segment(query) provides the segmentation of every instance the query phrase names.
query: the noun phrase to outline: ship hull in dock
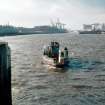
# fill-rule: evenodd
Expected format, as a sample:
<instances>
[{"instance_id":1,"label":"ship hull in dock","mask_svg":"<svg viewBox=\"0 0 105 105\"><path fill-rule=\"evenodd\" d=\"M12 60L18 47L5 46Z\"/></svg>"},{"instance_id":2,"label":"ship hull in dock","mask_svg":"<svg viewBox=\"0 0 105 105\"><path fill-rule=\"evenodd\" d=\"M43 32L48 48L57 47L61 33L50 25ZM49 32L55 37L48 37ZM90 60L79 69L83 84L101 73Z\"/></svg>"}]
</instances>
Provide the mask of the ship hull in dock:
<instances>
[{"instance_id":1,"label":"ship hull in dock","mask_svg":"<svg viewBox=\"0 0 105 105\"><path fill-rule=\"evenodd\" d=\"M101 34L101 31L79 31L79 34Z\"/></svg>"}]
</instances>

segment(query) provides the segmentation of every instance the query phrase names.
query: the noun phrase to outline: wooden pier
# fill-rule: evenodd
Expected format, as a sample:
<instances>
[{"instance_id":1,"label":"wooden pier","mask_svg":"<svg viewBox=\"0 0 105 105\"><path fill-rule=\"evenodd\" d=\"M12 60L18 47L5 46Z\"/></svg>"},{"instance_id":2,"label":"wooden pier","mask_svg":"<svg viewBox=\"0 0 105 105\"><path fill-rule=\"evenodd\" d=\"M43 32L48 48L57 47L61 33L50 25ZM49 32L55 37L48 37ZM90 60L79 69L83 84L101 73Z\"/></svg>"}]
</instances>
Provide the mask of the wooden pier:
<instances>
[{"instance_id":1,"label":"wooden pier","mask_svg":"<svg viewBox=\"0 0 105 105\"><path fill-rule=\"evenodd\" d=\"M9 46L8 48L8 43L6 42L1 42L0 40L0 105L12 105L12 101L11 90L11 53L10 55L11 52Z\"/></svg>"}]
</instances>

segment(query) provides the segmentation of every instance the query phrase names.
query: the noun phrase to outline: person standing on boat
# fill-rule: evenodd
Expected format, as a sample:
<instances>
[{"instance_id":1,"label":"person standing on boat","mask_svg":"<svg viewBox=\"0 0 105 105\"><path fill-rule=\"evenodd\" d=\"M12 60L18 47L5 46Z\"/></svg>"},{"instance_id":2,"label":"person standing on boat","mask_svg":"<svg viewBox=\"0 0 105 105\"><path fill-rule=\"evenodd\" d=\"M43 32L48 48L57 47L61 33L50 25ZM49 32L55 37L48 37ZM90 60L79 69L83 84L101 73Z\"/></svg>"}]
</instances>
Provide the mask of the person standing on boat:
<instances>
[{"instance_id":1,"label":"person standing on boat","mask_svg":"<svg viewBox=\"0 0 105 105\"><path fill-rule=\"evenodd\" d=\"M64 49L64 58L68 58L68 50L66 46Z\"/></svg>"}]
</instances>

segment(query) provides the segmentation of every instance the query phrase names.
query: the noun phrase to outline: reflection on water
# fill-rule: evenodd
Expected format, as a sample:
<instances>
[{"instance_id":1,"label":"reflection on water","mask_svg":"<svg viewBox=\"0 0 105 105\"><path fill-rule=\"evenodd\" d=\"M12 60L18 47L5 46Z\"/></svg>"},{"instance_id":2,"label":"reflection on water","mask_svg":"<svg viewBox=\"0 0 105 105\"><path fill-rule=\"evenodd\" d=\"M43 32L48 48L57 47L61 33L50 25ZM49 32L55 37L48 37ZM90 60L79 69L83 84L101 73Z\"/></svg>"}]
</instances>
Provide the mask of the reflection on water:
<instances>
[{"instance_id":1,"label":"reflection on water","mask_svg":"<svg viewBox=\"0 0 105 105\"><path fill-rule=\"evenodd\" d=\"M8 41L12 51L12 83L13 105L104 105L105 103L105 35L81 35L69 34L55 35L51 34L53 35L35 35L23 36L1 37L0 39L7 41ZM41 63L42 59L42 49L44 44L48 44L51 40L59 41L62 47L62 48L66 46L67 46L69 50L70 62L69 67L61 69L59 68L54 68L46 66Z\"/></svg>"}]
</instances>

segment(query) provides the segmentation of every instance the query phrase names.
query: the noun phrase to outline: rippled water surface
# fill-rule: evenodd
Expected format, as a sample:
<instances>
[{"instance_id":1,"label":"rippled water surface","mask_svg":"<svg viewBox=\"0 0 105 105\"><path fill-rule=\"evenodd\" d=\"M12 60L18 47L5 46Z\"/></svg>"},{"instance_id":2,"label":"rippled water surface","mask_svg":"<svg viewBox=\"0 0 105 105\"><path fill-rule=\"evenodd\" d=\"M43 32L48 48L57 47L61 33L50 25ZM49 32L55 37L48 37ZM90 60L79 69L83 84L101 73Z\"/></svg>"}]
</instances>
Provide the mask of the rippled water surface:
<instances>
[{"instance_id":1,"label":"rippled water surface","mask_svg":"<svg viewBox=\"0 0 105 105\"><path fill-rule=\"evenodd\" d=\"M105 105L105 35L87 35L67 34L58 34L54 35L29 35L21 36L1 37L0 39L1 39L8 42L12 52L12 93L13 105ZM41 63L42 61L42 51L43 45L48 44L51 40L59 41L61 45L61 47L63 47L67 46L69 50L70 60L70 67L63 69L56 69L46 66Z\"/></svg>"}]
</instances>

